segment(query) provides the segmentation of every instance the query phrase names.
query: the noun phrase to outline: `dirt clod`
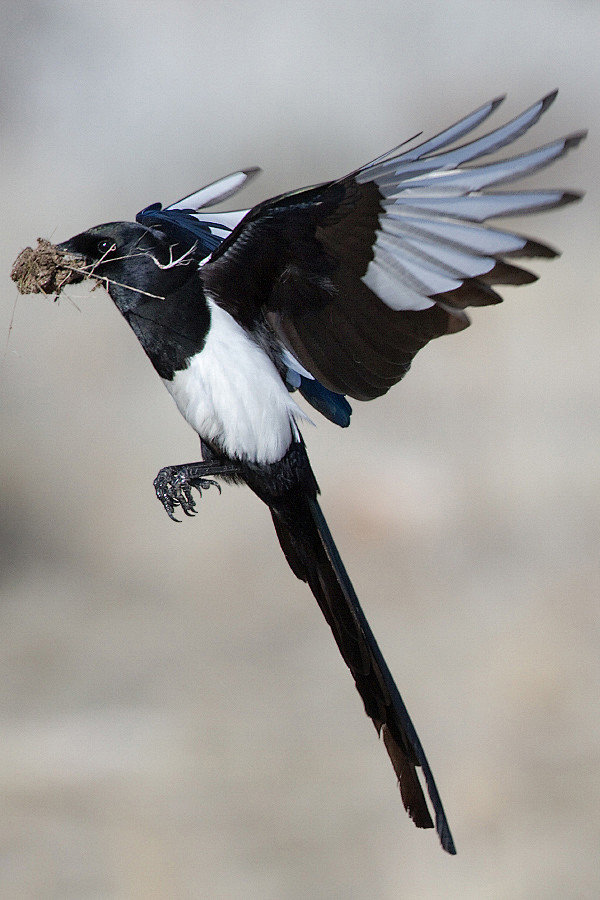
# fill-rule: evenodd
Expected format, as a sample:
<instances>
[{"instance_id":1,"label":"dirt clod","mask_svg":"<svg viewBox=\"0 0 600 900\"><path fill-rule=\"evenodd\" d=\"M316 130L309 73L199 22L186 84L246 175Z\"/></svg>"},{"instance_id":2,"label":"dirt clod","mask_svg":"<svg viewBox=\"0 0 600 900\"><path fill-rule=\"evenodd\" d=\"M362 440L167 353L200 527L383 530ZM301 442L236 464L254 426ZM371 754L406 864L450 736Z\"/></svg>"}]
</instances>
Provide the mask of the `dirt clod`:
<instances>
[{"instance_id":1,"label":"dirt clod","mask_svg":"<svg viewBox=\"0 0 600 900\"><path fill-rule=\"evenodd\" d=\"M82 261L60 249L47 240L39 237L36 249L28 247L21 251L14 263L11 272L11 278L17 285L20 294L40 293L58 295L67 284L82 280Z\"/></svg>"}]
</instances>

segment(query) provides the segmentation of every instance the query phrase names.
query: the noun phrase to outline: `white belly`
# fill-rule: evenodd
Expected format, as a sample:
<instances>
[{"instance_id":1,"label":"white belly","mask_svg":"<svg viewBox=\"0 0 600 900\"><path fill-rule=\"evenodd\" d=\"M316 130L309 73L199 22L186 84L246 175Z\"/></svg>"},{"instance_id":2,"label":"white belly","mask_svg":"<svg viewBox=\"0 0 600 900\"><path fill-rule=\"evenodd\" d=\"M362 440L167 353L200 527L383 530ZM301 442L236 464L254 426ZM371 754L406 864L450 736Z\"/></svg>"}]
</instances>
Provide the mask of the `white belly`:
<instances>
[{"instance_id":1,"label":"white belly","mask_svg":"<svg viewBox=\"0 0 600 900\"><path fill-rule=\"evenodd\" d=\"M177 372L172 380L163 380L183 416L203 439L214 444L230 457L264 463L276 462L285 455L295 431L295 418L302 417L303 413L291 397L272 361L231 316L207 297L211 318L211 324L204 348L191 359L187 368Z\"/></svg>"}]
</instances>

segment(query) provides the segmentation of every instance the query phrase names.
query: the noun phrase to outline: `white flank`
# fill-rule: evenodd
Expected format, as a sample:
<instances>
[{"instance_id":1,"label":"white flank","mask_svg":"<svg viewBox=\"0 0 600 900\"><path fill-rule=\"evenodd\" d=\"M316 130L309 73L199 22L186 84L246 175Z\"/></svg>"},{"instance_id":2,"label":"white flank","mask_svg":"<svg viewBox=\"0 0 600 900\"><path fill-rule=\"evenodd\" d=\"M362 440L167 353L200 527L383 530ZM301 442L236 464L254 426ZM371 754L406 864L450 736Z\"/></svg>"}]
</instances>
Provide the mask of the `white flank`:
<instances>
[{"instance_id":1,"label":"white flank","mask_svg":"<svg viewBox=\"0 0 600 900\"><path fill-rule=\"evenodd\" d=\"M230 457L264 464L276 462L284 456L296 431L295 419L305 416L291 397L274 364L260 347L234 319L211 299L207 298L211 316L211 323L204 348L191 359L187 368L176 373L172 381L164 380L181 413L202 439L214 444Z\"/></svg>"}]
</instances>

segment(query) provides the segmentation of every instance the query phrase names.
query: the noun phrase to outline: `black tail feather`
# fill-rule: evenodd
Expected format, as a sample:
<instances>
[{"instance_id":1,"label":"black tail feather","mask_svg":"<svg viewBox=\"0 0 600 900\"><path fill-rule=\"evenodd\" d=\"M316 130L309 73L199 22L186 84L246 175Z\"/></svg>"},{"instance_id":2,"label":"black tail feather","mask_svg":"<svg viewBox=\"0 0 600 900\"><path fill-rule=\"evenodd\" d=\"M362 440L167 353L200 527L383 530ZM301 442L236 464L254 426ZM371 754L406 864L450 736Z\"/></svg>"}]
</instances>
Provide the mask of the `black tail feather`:
<instances>
[{"instance_id":1,"label":"black tail feather","mask_svg":"<svg viewBox=\"0 0 600 900\"><path fill-rule=\"evenodd\" d=\"M416 769L421 766L435 817L435 824L443 849L453 855L456 851L435 781L416 731L363 612L315 495L298 486L269 504L278 537L289 564L296 576L308 583L332 631L339 649L353 676L367 713L381 735L397 776L404 807L418 828L432 828L433 823Z\"/></svg>"}]
</instances>

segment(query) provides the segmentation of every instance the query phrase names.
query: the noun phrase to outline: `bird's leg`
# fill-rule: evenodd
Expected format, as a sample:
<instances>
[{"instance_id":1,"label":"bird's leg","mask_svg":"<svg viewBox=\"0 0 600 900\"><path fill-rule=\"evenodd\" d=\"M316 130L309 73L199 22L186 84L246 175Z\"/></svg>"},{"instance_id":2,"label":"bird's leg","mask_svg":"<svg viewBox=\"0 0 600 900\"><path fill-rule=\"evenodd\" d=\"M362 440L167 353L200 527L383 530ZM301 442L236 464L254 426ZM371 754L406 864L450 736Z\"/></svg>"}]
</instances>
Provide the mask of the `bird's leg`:
<instances>
[{"instance_id":1,"label":"bird's leg","mask_svg":"<svg viewBox=\"0 0 600 900\"><path fill-rule=\"evenodd\" d=\"M175 507L180 506L185 515L190 516L194 515L196 511L196 505L192 495L192 488L196 488L201 495L202 490L206 490L212 486L217 487L220 493L220 486L213 478L207 477L212 475L223 476L235 476L240 474L239 467L230 462L224 462L215 460L163 467L153 482L157 497L161 502L166 512L173 521L179 521L174 515Z\"/></svg>"}]
</instances>

